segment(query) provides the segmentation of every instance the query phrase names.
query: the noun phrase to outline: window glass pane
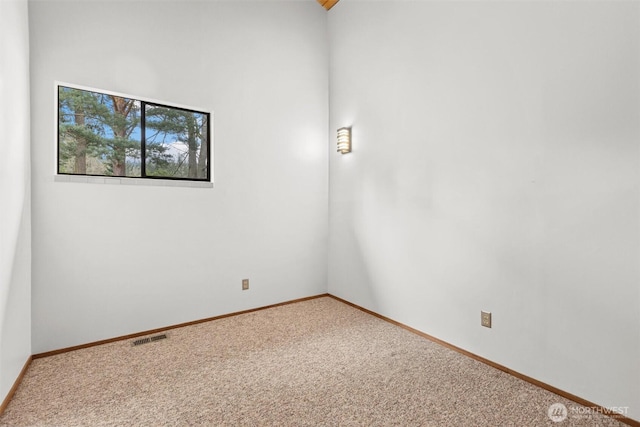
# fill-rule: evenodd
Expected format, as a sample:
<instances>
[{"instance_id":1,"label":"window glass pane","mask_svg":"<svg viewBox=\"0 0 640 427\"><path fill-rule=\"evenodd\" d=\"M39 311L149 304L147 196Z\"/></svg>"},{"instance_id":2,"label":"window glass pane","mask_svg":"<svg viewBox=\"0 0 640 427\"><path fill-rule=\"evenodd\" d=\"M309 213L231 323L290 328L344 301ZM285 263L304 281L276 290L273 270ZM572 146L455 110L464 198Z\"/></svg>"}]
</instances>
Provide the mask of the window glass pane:
<instances>
[{"instance_id":1,"label":"window glass pane","mask_svg":"<svg viewBox=\"0 0 640 427\"><path fill-rule=\"evenodd\" d=\"M151 104L145 104L145 140L146 176L200 179L207 179L208 161L208 114L195 112L182 109Z\"/></svg>"},{"instance_id":2,"label":"window glass pane","mask_svg":"<svg viewBox=\"0 0 640 427\"><path fill-rule=\"evenodd\" d=\"M65 174L179 179L184 180L208 180L210 176L209 168L210 146L210 114L187 109L138 100L130 97L62 86L58 86L58 173Z\"/></svg>"},{"instance_id":3,"label":"window glass pane","mask_svg":"<svg viewBox=\"0 0 640 427\"><path fill-rule=\"evenodd\" d=\"M140 156L140 102L133 99L60 86L59 91L58 137L59 147L59 173L68 174L141 177Z\"/></svg>"}]
</instances>

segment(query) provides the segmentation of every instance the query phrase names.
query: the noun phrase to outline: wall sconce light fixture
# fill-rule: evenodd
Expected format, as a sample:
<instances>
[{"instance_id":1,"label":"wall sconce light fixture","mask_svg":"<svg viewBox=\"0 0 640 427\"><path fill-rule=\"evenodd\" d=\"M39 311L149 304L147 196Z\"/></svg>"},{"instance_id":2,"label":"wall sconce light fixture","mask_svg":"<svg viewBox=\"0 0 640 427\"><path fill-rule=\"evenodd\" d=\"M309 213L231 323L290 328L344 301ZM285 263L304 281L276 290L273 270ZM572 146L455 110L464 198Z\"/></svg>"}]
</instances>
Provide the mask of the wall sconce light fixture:
<instances>
[{"instance_id":1,"label":"wall sconce light fixture","mask_svg":"<svg viewBox=\"0 0 640 427\"><path fill-rule=\"evenodd\" d=\"M343 154L351 152L351 128L344 127L337 130L337 151Z\"/></svg>"}]
</instances>

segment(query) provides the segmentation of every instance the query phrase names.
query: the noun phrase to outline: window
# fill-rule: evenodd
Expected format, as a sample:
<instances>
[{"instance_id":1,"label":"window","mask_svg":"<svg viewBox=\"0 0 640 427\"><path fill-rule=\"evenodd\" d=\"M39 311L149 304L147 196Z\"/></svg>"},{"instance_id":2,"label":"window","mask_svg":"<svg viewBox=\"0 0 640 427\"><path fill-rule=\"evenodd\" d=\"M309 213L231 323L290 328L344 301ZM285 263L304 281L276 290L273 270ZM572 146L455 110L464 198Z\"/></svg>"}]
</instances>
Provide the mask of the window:
<instances>
[{"instance_id":1,"label":"window","mask_svg":"<svg viewBox=\"0 0 640 427\"><path fill-rule=\"evenodd\" d=\"M135 99L130 97L59 85L58 90L58 156L57 173L63 175L79 175L170 179L196 181L210 181L211 135L210 113Z\"/></svg>"}]
</instances>

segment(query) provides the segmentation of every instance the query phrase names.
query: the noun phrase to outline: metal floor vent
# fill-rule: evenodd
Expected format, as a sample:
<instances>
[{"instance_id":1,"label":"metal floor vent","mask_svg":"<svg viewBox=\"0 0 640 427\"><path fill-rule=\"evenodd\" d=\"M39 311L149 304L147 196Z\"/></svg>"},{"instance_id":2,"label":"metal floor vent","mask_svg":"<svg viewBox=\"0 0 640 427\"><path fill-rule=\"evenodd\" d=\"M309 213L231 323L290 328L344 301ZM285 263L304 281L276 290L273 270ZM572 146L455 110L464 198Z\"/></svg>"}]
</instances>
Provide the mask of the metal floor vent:
<instances>
[{"instance_id":1,"label":"metal floor vent","mask_svg":"<svg viewBox=\"0 0 640 427\"><path fill-rule=\"evenodd\" d=\"M136 346L153 342L167 338L167 334L160 334L162 335L158 335L150 337L143 338L133 341L132 346Z\"/></svg>"}]
</instances>

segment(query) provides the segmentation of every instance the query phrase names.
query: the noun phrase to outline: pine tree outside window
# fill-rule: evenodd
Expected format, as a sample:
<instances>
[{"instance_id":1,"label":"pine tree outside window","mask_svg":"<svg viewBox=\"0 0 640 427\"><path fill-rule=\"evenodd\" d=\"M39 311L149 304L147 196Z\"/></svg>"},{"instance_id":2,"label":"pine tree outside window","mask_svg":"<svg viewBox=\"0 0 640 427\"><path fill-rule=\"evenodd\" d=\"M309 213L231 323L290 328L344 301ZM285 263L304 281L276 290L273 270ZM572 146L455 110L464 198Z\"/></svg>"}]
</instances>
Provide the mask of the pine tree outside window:
<instances>
[{"instance_id":1,"label":"pine tree outside window","mask_svg":"<svg viewBox=\"0 0 640 427\"><path fill-rule=\"evenodd\" d=\"M58 157L57 172L61 175L74 175L164 179L195 181L210 181L211 133L210 113L137 99L131 97L64 85L58 85Z\"/></svg>"}]
</instances>

